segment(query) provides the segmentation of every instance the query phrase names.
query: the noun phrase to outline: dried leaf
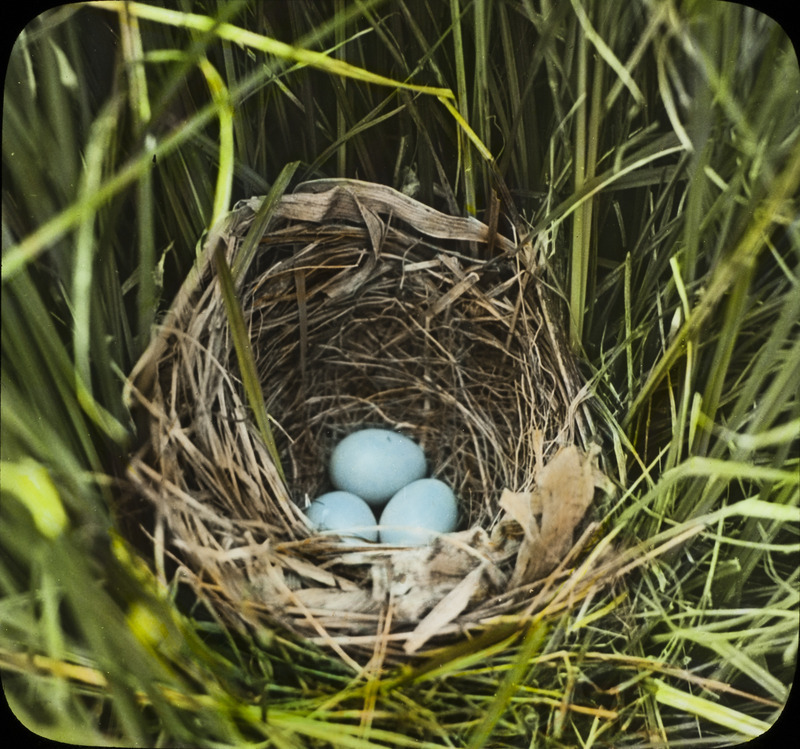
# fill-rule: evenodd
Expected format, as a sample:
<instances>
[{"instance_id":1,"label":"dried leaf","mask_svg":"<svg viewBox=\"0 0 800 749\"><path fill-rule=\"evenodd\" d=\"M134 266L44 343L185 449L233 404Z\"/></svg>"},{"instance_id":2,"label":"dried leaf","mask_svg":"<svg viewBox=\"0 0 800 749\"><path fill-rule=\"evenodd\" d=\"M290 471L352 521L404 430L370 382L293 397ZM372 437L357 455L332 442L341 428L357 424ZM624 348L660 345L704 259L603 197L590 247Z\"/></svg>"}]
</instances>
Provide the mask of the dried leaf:
<instances>
[{"instance_id":1,"label":"dried leaf","mask_svg":"<svg viewBox=\"0 0 800 749\"><path fill-rule=\"evenodd\" d=\"M292 195L285 195L280 207L284 217L316 222L340 219L357 220L361 217L354 204L355 200L375 213L393 215L411 225L424 234L441 239L458 239L487 243L491 237L489 227L472 217L456 217L444 214L387 186L350 179L321 179L302 183ZM492 238L496 246L504 252L513 252L516 248L508 238L495 234ZM328 191L336 191L327 196Z\"/></svg>"},{"instance_id":2,"label":"dried leaf","mask_svg":"<svg viewBox=\"0 0 800 749\"><path fill-rule=\"evenodd\" d=\"M531 544L538 542L540 535L539 527L534 515L542 515L541 495L533 492L513 492L504 488L499 501L500 507L514 520L520 525L525 536Z\"/></svg>"},{"instance_id":3,"label":"dried leaf","mask_svg":"<svg viewBox=\"0 0 800 749\"><path fill-rule=\"evenodd\" d=\"M355 197L356 204L360 212L369 235L375 259L379 258L386 232L386 226L376 212L366 207Z\"/></svg>"},{"instance_id":4,"label":"dried leaf","mask_svg":"<svg viewBox=\"0 0 800 749\"><path fill-rule=\"evenodd\" d=\"M329 588L305 588L294 591L295 598L313 613L330 612L338 614L345 621L348 614L368 613L376 611L377 605L372 599L368 591L356 590L352 591L333 590Z\"/></svg>"},{"instance_id":5,"label":"dried leaf","mask_svg":"<svg viewBox=\"0 0 800 749\"><path fill-rule=\"evenodd\" d=\"M585 513L592 500L594 492L594 479L590 460L573 445L559 451L542 472L537 482L539 491L542 496L542 534L545 548L557 562L571 545L573 531Z\"/></svg>"},{"instance_id":6,"label":"dried leaf","mask_svg":"<svg viewBox=\"0 0 800 749\"><path fill-rule=\"evenodd\" d=\"M408 549L386 550L379 549L342 555L339 559L341 563L360 566L368 564L372 578L372 599L378 601L394 601L393 620L418 623L425 614L430 611L463 582L466 577L478 567L482 570L483 587L475 590L483 595L489 595L489 589L502 586L506 578L494 562L494 552L485 530L479 528L466 531L447 534L428 546ZM454 611L458 598L457 594L440 612Z\"/></svg>"},{"instance_id":7,"label":"dried leaf","mask_svg":"<svg viewBox=\"0 0 800 749\"><path fill-rule=\"evenodd\" d=\"M461 613L471 601L482 598L485 594L486 585L483 580L484 565L476 567L463 578L445 597L441 599L419 624L409 637L404 645L404 649L407 654L414 653L432 637Z\"/></svg>"},{"instance_id":8,"label":"dried leaf","mask_svg":"<svg viewBox=\"0 0 800 749\"><path fill-rule=\"evenodd\" d=\"M522 582L523 574L530 568L534 567L533 555L540 553L541 545L541 531L534 515L541 513L541 496L533 492L515 492L505 489L500 497L500 505L507 514L507 518L517 522L523 532L523 539L518 548L514 574L511 581L511 586L515 587Z\"/></svg>"},{"instance_id":9,"label":"dried leaf","mask_svg":"<svg viewBox=\"0 0 800 749\"><path fill-rule=\"evenodd\" d=\"M593 499L595 486L604 485L604 478L594 465L595 453L584 454L575 446L568 446L560 450L539 472L536 488L529 495L526 502L525 493L504 492L501 504L509 515L519 522L524 532L511 585L517 585L538 579L550 572L563 558L572 545L575 528L584 516ZM541 524L537 527L534 515L541 511Z\"/></svg>"}]
</instances>

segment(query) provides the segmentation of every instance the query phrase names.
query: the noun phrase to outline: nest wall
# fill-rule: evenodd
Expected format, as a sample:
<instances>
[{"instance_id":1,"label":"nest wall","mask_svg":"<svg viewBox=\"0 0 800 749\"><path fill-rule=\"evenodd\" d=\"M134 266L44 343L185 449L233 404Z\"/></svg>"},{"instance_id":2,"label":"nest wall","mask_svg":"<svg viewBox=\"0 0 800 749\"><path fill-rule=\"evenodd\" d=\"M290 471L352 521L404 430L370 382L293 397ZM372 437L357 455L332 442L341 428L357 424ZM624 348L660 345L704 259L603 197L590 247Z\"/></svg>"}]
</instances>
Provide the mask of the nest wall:
<instances>
[{"instance_id":1,"label":"nest wall","mask_svg":"<svg viewBox=\"0 0 800 749\"><path fill-rule=\"evenodd\" d=\"M574 443L580 423L579 376L546 309L541 287L509 241L491 237L488 228L476 221L444 216L384 187L348 183L283 196L264 231L256 221L262 202L256 198L239 206L216 241L223 242L230 265L240 269L237 287L286 482L255 427L243 390L219 284L208 256L189 281L131 379L131 392L145 415L147 438L130 464L135 491L156 509L158 531L186 577L229 619L277 622L307 636L329 637L331 630L349 635L373 631L391 598L399 625L422 619L476 565L472 557L491 556L491 565L454 620L503 587L513 572L515 546L500 546L493 535L501 515L500 500L503 490L530 491L537 466L561 445ZM330 488L325 467L334 444L352 431L368 426L388 427L410 436L424 448L431 474L449 483L461 501L460 531L470 534L468 561L434 562L440 547L424 550L342 549L331 539L313 535L301 514L307 502ZM403 590L395 584L402 567L419 563L431 569L444 565L451 584L418 578L414 600L402 605ZM489 242L496 244L492 258L478 258Z\"/></svg>"}]
</instances>

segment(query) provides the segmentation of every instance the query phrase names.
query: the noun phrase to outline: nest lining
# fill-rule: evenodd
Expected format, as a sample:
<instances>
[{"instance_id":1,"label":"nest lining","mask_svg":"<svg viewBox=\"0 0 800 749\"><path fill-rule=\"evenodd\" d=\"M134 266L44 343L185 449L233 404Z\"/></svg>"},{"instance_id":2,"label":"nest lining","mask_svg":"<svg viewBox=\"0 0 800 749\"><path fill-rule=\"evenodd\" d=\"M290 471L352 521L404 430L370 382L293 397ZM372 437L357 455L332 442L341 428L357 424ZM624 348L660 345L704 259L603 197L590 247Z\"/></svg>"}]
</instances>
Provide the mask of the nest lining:
<instances>
[{"instance_id":1,"label":"nest lining","mask_svg":"<svg viewBox=\"0 0 800 749\"><path fill-rule=\"evenodd\" d=\"M442 215L384 187L344 182L322 190L316 185L282 199L238 288L268 412L274 421L286 485L253 425L243 393L218 285L208 261L185 289L131 379L131 394L146 407L149 437L130 465L136 492L151 501L185 573L229 619L278 623L306 636L352 643L375 634L388 605L399 628L414 626L450 601L454 604L442 620L449 628L513 580L518 539L503 520L503 491L530 492L543 459L576 440L579 380L543 308L538 288L507 242L492 260L475 259L469 250L488 236L485 225ZM311 534L301 513L307 502L328 489L326 463L334 444L356 428L389 427L414 438L424 449L432 475L445 481L461 500L460 531L421 549L363 548L345 551L331 539ZM235 267L261 202L255 199L238 206L222 235L230 264ZM466 577L474 587L462 591Z\"/></svg>"}]
</instances>

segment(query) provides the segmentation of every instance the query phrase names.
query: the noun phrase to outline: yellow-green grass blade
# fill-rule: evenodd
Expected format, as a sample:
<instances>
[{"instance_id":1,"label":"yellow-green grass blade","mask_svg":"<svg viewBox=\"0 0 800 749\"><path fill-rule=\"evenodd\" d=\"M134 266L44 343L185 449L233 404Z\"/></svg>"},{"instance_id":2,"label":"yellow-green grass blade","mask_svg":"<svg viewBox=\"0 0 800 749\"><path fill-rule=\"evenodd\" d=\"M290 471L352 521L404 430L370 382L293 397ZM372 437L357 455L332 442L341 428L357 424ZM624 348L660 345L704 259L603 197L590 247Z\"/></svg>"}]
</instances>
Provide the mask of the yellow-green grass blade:
<instances>
[{"instance_id":1,"label":"yellow-green grass blade","mask_svg":"<svg viewBox=\"0 0 800 749\"><path fill-rule=\"evenodd\" d=\"M467 94L467 85L461 23L462 13L459 0L450 0L450 13L453 44L453 58L455 63L457 86L457 93L456 102L459 115L459 124L466 124L469 113L469 108ZM459 175L463 175L464 185L465 207L468 212L474 214L476 210L475 201L475 187L471 151L467 148L459 148L459 154L464 163L459 171ZM446 101L445 97L440 97L440 100ZM448 107L451 111L454 107Z\"/></svg>"},{"instance_id":2,"label":"yellow-green grass blade","mask_svg":"<svg viewBox=\"0 0 800 749\"><path fill-rule=\"evenodd\" d=\"M705 698L690 694L669 685L659 679L650 678L645 682L652 690L656 700L666 705L733 730L745 737L754 738L762 734L770 728L769 724L753 717L714 702Z\"/></svg>"},{"instance_id":3,"label":"yellow-green grass blade","mask_svg":"<svg viewBox=\"0 0 800 749\"><path fill-rule=\"evenodd\" d=\"M299 166L299 162L291 162L283 167L263 201L254 219L251 227L242 242L232 264L231 271L234 282L238 286L257 254L260 241L263 237L273 213L281 198L287 189Z\"/></svg>"},{"instance_id":4,"label":"yellow-green grass blade","mask_svg":"<svg viewBox=\"0 0 800 749\"><path fill-rule=\"evenodd\" d=\"M52 539L61 534L70 524L58 491L48 471L44 466L29 457L18 462L2 461L0 468L0 488L3 492L13 496L27 508L38 531L47 538Z\"/></svg>"},{"instance_id":5,"label":"yellow-green grass blade","mask_svg":"<svg viewBox=\"0 0 800 749\"><path fill-rule=\"evenodd\" d=\"M209 226L213 226L225 216L230 208L233 181L234 163L234 140L233 121L234 111L229 91L219 73L205 56L197 61L212 95L212 99L216 106L219 124L219 153L217 179L212 214Z\"/></svg>"},{"instance_id":6,"label":"yellow-green grass blade","mask_svg":"<svg viewBox=\"0 0 800 749\"><path fill-rule=\"evenodd\" d=\"M257 428L268 450L280 477L285 482L285 476L270 424L262 391L242 310L235 290L235 286L231 272L225 257L222 243L219 240L214 250L215 262L229 324L247 400L253 412Z\"/></svg>"},{"instance_id":7,"label":"yellow-green grass blade","mask_svg":"<svg viewBox=\"0 0 800 749\"><path fill-rule=\"evenodd\" d=\"M211 17L132 2L127 4L127 11L136 17L176 27L211 33L222 39L289 61L316 68L331 74L378 85L387 86L445 98L454 98L451 90L408 83L383 76L315 51L289 45L272 38L226 23L222 23ZM92 3L95 7L118 12L117 3L98 0Z\"/></svg>"},{"instance_id":8,"label":"yellow-green grass blade","mask_svg":"<svg viewBox=\"0 0 800 749\"><path fill-rule=\"evenodd\" d=\"M152 159L162 159L174 151L182 144L190 140L217 113L216 103L210 103L182 126L160 141L151 149L137 156L104 181L96 190L85 195L37 228L4 254L2 266L2 280L6 281L14 276L26 265L61 239L78 224L87 213L96 211L127 187L143 177L152 167Z\"/></svg>"},{"instance_id":9,"label":"yellow-green grass blade","mask_svg":"<svg viewBox=\"0 0 800 749\"><path fill-rule=\"evenodd\" d=\"M459 127L478 151L483 158L488 162L493 162L494 158L488 148L483 143L456 107L445 97L438 97L439 99L453 117Z\"/></svg>"},{"instance_id":10,"label":"yellow-green grass blade","mask_svg":"<svg viewBox=\"0 0 800 749\"><path fill-rule=\"evenodd\" d=\"M549 628L541 621L533 621L529 626L518 652L514 663L498 686L495 696L487 707L483 720L475 727L468 744L469 749L479 749L484 746L490 737L495 726L507 709L525 673L531 666L531 660L536 651L540 649L543 645Z\"/></svg>"},{"instance_id":11,"label":"yellow-green grass blade","mask_svg":"<svg viewBox=\"0 0 800 749\"><path fill-rule=\"evenodd\" d=\"M681 355L686 341L697 336L719 302L743 273L749 272L759 255L765 248L765 239L774 221L783 215L789 201L796 193L800 185L800 137L795 143L785 168L776 178L769 193L753 207L753 219L748 225L733 250L713 271L703 295L681 327L668 349L661 357L638 392L629 409L624 423L628 424L651 395L654 389Z\"/></svg>"},{"instance_id":12,"label":"yellow-green grass blade","mask_svg":"<svg viewBox=\"0 0 800 749\"><path fill-rule=\"evenodd\" d=\"M120 107L118 100L111 100L93 124L86 151L85 162L78 199L86 207L80 212L75 241L75 260L73 266L72 289L73 319L73 343L76 377L84 383L87 390L91 394L91 383L90 360L92 303L95 296L92 292L95 263L94 255L98 248L95 236L95 224L97 216L97 207L91 206L86 196L91 196L100 186L110 140L118 121Z\"/></svg>"},{"instance_id":13,"label":"yellow-green grass blade","mask_svg":"<svg viewBox=\"0 0 800 749\"><path fill-rule=\"evenodd\" d=\"M157 303L157 279L153 269L155 265L155 232L154 219L155 211L153 189L153 169L145 171L136 184L136 192L139 260L137 276L137 303L138 309L137 322L138 344L142 351L150 340ZM138 20L126 13L123 6L120 15L120 30L121 52L126 64L130 110L133 118L133 125L135 133L145 133L151 121L152 111L145 63L144 46ZM145 137L145 149L153 144L153 135L148 133Z\"/></svg>"}]
</instances>

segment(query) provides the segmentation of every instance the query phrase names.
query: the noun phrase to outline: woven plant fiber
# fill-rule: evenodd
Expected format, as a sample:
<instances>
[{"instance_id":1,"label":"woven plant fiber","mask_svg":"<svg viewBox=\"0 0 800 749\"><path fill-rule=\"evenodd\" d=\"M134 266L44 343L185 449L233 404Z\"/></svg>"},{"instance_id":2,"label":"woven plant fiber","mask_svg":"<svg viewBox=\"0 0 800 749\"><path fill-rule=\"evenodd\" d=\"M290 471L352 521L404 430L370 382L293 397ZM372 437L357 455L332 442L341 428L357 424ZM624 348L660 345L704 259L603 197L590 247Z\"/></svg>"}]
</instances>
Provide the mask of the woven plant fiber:
<instances>
[{"instance_id":1,"label":"woven plant fiber","mask_svg":"<svg viewBox=\"0 0 800 749\"><path fill-rule=\"evenodd\" d=\"M143 423L141 444L127 471L136 495L155 511L151 536L159 570L166 558L177 561L179 573L229 621L274 624L337 650L344 656L371 651L378 636L397 652L413 653L500 613L517 610L530 599L531 585L551 572L572 547L574 531L591 500L598 476L591 457L576 447L589 431L582 384L529 255L477 220L447 216L385 186L347 180L324 180L304 184L269 205L260 197L239 203L224 226L210 233L204 254L129 380L129 396ZM335 536L313 533L302 514L309 501L331 488L326 469L333 446L347 434L364 427L389 428L412 438L424 449L431 475L448 483L460 501L459 530L420 548L342 545ZM212 254L222 248L233 275L279 461L258 432L243 386ZM549 484L573 486L576 499L548 497Z\"/></svg>"}]
</instances>

